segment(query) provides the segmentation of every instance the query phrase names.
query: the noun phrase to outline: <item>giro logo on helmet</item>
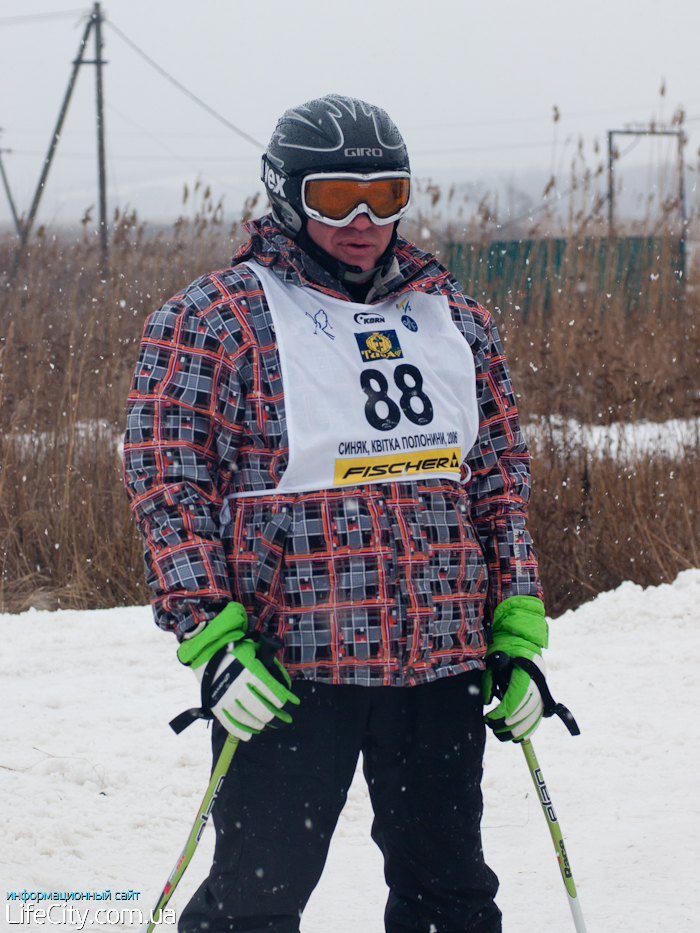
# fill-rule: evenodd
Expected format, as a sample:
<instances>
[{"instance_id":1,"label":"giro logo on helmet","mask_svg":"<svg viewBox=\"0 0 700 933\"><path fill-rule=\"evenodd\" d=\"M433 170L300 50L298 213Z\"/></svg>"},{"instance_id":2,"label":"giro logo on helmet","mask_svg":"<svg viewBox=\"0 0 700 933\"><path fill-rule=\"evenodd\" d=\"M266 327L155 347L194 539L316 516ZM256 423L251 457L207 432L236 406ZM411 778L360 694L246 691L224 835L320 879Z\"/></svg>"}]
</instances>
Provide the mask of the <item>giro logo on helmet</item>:
<instances>
[{"instance_id":1,"label":"giro logo on helmet","mask_svg":"<svg viewBox=\"0 0 700 933\"><path fill-rule=\"evenodd\" d=\"M371 148L363 147L361 148L351 147L344 149L344 155L347 157L365 157L369 156L374 157L383 157L383 150L379 148Z\"/></svg>"},{"instance_id":2,"label":"giro logo on helmet","mask_svg":"<svg viewBox=\"0 0 700 933\"><path fill-rule=\"evenodd\" d=\"M283 177L274 172L272 168L268 167L265 174L265 181L267 185L274 194L278 194L282 197L285 197L284 186L284 181Z\"/></svg>"}]
</instances>

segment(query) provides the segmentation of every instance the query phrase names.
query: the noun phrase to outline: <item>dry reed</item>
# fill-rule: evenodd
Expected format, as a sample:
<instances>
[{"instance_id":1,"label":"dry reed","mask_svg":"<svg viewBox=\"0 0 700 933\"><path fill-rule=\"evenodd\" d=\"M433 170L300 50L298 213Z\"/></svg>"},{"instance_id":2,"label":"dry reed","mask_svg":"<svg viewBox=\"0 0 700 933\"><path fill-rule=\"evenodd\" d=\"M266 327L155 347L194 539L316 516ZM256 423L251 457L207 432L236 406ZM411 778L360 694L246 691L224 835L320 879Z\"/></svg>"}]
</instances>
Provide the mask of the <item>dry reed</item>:
<instances>
[{"instance_id":1,"label":"dry reed","mask_svg":"<svg viewBox=\"0 0 700 933\"><path fill-rule=\"evenodd\" d=\"M61 607L90 608L147 602L139 539L123 493L117 443L123 430L125 401L145 315L202 273L225 266L243 231L224 228L219 208L206 197L193 221L179 220L172 229L149 232L132 214L117 215L112 229L109 270L103 269L97 242L91 234L39 231L20 256L10 235L0 242L0 610ZM692 270L685 292L651 280L644 311L630 312L623 295L603 299L584 267L545 292L544 285L513 290L508 303L494 312L503 336L525 424L536 416L556 414L583 422L608 424L619 420L686 418L700 414L698 367L700 354L695 293L697 270ZM562 444L544 433L534 443L532 531L540 557L550 611L559 612L628 578L645 585L671 579L679 570L699 564L700 496L697 480L700 445L691 446L682 457L593 455L581 445Z\"/></svg>"}]
</instances>

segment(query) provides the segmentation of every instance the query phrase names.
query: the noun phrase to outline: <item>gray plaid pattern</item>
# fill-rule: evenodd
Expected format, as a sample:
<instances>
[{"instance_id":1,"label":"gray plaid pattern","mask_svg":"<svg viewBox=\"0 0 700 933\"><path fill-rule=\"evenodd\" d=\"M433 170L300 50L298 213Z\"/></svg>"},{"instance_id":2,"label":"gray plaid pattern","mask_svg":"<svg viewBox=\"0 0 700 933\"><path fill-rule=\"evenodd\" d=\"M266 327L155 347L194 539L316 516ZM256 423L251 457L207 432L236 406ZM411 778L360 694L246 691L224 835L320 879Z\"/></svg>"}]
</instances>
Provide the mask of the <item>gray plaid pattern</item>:
<instances>
[{"instance_id":1,"label":"gray plaid pattern","mask_svg":"<svg viewBox=\"0 0 700 933\"><path fill-rule=\"evenodd\" d=\"M285 642L283 661L294 677L366 685L418 683L481 666L493 607L512 594L541 595L536 559L526 525L530 462L519 427L514 395L495 325L488 312L461 294L458 285L438 262L399 237L396 249L397 262L376 300L412 289L448 296L453 319L474 352L480 420L479 436L467 460L473 472L467 487L439 479L230 500L233 493L273 490L286 467L288 454L283 386L271 317L260 282L251 270L237 264L254 256L289 283L348 299L341 286L265 219L249 224L252 239L236 254L234 267L203 277L148 318L132 386L125 447L125 481L144 537L146 566L157 624L181 636L215 615L232 598L245 605L251 625L279 634Z\"/></svg>"}]
</instances>

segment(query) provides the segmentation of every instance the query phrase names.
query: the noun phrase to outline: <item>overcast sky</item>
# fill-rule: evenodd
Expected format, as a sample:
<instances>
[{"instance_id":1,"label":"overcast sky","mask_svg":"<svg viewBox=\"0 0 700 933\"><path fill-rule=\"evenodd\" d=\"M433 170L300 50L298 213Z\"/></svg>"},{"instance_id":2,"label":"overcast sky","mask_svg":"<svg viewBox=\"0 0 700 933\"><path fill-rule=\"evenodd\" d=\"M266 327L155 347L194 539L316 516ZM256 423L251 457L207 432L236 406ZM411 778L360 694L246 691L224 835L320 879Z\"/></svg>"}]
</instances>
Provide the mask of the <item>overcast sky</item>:
<instances>
[{"instance_id":1,"label":"overcast sky","mask_svg":"<svg viewBox=\"0 0 700 933\"><path fill-rule=\"evenodd\" d=\"M700 2L696 0L418 0L295 0L110 0L102 5L110 21L173 77L254 139L266 144L280 114L290 106L332 91L363 98L385 107L406 137L415 175L447 184L512 182L524 185L554 168L564 180L579 136L592 167L603 155L607 129L669 118L679 105L688 113L687 162L696 169L700 142ZM244 197L258 190L259 149L222 126L158 74L114 31L105 27L105 109L110 207L132 205L147 219L173 218L180 212L183 186L201 178L218 197L224 194L229 218L234 218ZM2 158L19 211L28 209L85 24L76 0L0 0L0 147L14 150ZM83 65L38 219L50 223L74 222L96 199L94 67ZM624 155L620 168L648 163L652 148L643 141ZM0 221L11 218L4 192L0 189ZM13 20L73 10L66 18ZM555 127L551 116L556 105L562 117Z\"/></svg>"}]
</instances>

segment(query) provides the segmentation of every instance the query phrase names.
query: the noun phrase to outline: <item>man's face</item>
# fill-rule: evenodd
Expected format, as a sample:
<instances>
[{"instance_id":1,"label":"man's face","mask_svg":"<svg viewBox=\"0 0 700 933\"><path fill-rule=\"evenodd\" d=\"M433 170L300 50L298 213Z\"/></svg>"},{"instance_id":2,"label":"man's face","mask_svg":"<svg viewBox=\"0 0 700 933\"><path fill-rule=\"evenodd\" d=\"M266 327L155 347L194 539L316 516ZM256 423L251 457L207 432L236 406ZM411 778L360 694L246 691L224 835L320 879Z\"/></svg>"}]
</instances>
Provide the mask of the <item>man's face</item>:
<instances>
[{"instance_id":1,"label":"man's face","mask_svg":"<svg viewBox=\"0 0 700 933\"><path fill-rule=\"evenodd\" d=\"M375 267L379 259L389 245L393 231L393 224L375 225L366 213L360 213L345 227L336 227L308 218L307 223L307 232L314 243L333 257L349 265L357 266L363 271L367 271Z\"/></svg>"}]
</instances>

